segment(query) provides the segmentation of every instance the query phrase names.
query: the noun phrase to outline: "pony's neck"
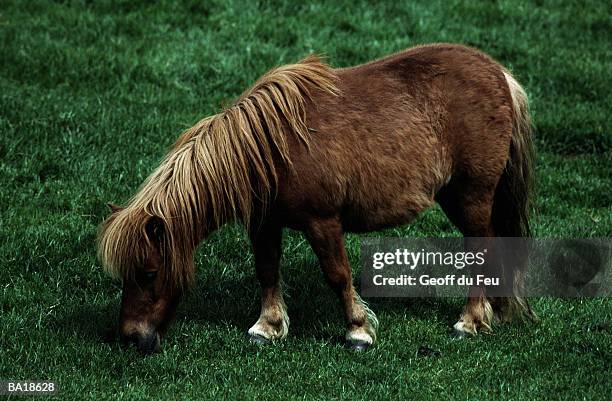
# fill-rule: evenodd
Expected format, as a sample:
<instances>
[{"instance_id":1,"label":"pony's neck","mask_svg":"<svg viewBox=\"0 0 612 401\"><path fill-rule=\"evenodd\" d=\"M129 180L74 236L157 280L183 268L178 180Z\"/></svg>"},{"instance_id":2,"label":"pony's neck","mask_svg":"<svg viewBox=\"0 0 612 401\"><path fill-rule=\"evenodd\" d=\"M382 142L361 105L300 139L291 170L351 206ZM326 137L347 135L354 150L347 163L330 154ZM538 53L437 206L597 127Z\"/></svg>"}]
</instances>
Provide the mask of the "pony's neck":
<instances>
[{"instance_id":1,"label":"pony's neck","mask_svg":"<svg viewBox=\"0 0 612 401\"><path fill-rule=\"evenodd\" d=\"M310 57L299 63L280 67L266 74L241 96L233 106L216 115L204 119L182 134L166 158L145 184L142 190L135 198L151 215L163 218L173 232L183 240L200 241L207 235L231 220L240 219L249 227L254 208L266 209L278 181L277 166L292 166L287 135L292 135L308 146L310 136L305 120L305 102L315 90L330 96L336 96L339 92L336 86L337 77L331 68L315 57Z\"/></svg>"},{"instance_id":2,"label":"pony's neck","mask_svg":"<svg viewBox=\"0 0 612 401\"><path fill-rule=\"evenodd\" d=\"M182 135L166 158L149 179L143 190L153 195L145 207L148 214L162 217L175 237L189 242L194 248L204 239L227 223L237 220L249 221L253 198L251 187L252 183L247 179L255 174L249 166L250 160L243 161L244 155L238 154L228 141L227 136L237 137L235 133L215 130L222 115L217 115L204 120Z\"/></svg>"}]
</instances>

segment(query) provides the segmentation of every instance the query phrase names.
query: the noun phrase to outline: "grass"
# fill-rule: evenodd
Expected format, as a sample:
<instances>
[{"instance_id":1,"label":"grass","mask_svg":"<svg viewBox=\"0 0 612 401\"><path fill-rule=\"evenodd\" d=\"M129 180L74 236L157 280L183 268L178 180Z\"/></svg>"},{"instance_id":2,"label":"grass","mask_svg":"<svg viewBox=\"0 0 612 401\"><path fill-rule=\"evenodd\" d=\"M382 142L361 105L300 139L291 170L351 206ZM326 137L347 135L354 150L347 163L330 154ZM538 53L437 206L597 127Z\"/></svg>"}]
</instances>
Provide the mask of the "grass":
<instances>
[{"instance_id":1,"label":"grass","mask_svg":"<svg viewBox=\"0 0 612 401\"><path fill-rule=\"evenodd\" d=\"M336 1L322 2L262 1L161 2L133 1L2 2L0 12L0 379L56 379L61 399L377 399L606 399L612 390L612 302L608 299L561 300L544 298L532 301L543 321L534 327L515 324L498 327L494 335L463 341L452 340L449 329L461 308L462 300L374 300L372 304L382 323L378 346L365 353L347 352L339 342L342 326L339 308L324 284L312 252L298 233L286 232L283 270L288 286L291 328L288 340L264 349L247 343L243 334L258 316L258 292L249 245L241 228L226 227L201 246L198 256L198 283L183 303L162 352L146 359L105 339L118 314L121 286L103 273L95 257L95 230L106 214L105 201L124 202L150 172L179 133L202 117L216 112L270 67L296 60L313 51L326 54L334 66L349 66L420 43L443 41L466 43L481 48L511 68L531 95L538 150L538 187L535 232L540 237L610 237L612 229L612 116L612 46L609 40L612 24L604 1L510 1L488 2L433 1L396 2ZM427 236L458 235L438 209L430 210L411 225L376 235ZM347 239L352 265L358 265L359 236Z\"/></svg>"}]
</instances>

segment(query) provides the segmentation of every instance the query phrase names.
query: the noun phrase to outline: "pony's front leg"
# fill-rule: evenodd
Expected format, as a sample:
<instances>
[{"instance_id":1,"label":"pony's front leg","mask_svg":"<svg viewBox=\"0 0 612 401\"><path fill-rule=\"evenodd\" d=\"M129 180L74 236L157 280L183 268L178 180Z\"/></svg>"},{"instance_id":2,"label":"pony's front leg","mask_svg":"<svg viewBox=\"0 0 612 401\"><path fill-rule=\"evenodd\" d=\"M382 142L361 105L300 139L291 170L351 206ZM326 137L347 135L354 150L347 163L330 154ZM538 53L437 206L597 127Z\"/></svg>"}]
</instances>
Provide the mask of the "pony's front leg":
<instances>
[{"instance_id":1,"label":"pony's front leg","mask_svg":"<svg viewBox=\"0 0 612 401\"><path fill-rule=\"evenodd\" d=\"M347 323L346 340L346 345L351 348L361 350L370 346L376 339L376 330L378 322L374 314L361 299L355 290L352 281L352 275L343 240L343 230L338 218L330 219L316 219L311 221L306 232L306 236L319 260L322 269L327 282L337 295L342 303Z\"/></svg>"},{"instance_id":2,"label":"pony's front leg","mask_svg":"<svg viewBox=\"0 0 612 401\"><path fill-rule=\"evenodd\" d=\"M267 343L271 341L284 338L288 334L289 320L282 294L279 266L281 253L282 228L274 226L263 226L251 232L251 239L254 251L256 271L257 277L261 285L262 291L260 316L256 323L248 330L250 341L258 343Z\"/></svg>"}]
</instances>

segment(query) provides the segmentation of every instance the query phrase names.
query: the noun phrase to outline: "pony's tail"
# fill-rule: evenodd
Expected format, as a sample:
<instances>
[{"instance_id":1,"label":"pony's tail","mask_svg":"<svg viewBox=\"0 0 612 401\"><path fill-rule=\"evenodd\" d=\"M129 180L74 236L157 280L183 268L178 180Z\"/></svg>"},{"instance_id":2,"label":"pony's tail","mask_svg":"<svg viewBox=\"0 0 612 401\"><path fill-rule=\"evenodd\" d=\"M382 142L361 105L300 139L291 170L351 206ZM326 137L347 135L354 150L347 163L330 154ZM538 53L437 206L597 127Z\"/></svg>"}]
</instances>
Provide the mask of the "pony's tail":
<instances>
[{"instance_id":1,"label":"pony's tail","mask_svg":"<svg viewBox=\"0 0 612 401\"><path fill-rule=\"evenodd\" d=\"M531 232L529 221L531 195L533 190L534 178L533 174L534 164L534 151L527 96L524 90L509 72L503 71L511 93L513 112L513 128L508 161L505 169L496 188L492 213L492 223L497 237L531 237ZM505 281L508 289L512 291L513 296L503 298L498 313L501 320L509 320L516 315L536 320L537 318L526 300L521 295L523 287L528 252L527 241L523 239L520 243L519 249L515 249L516 253L503 260Z\"/></svg>"}]
</instances>

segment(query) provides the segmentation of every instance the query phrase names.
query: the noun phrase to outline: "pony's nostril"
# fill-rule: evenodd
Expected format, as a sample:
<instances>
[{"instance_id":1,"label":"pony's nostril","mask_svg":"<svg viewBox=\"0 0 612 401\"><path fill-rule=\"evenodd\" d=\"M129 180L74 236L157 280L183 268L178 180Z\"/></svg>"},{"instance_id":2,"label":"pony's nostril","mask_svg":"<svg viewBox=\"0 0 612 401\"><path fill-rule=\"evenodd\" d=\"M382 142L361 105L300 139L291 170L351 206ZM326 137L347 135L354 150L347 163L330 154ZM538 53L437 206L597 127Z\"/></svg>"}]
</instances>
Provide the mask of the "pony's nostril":
<instances>
[{"instance_id":1,"label":"pony's nostril","mask_svg":"<svg viewBox=\"0 0 612 401\"><path fill-rule=\"evenodd\" d=\"M140 337L137 345L138 350L144 354L150 354L158 350L160 341L158 334L154 332L149 335L143 336Z\"/></svg>"},{"instance_id":2,"label":"pony's nostril","mask_svg":"<svg viewBox=\"0 0 612 401\"><path fill-rule=\"evenodd\" d=\"M129 335L121 335L121 341L124 346L134 345L138 345L139 341L139 337L137 333L133 333Z\"/></svg>"},{"instance_id":3,"label":"pony's nostril","mask_svg":"<svg viewBox=\"0 0 612 401\"><path fill-rule=\"evenodd\" d=\"M159 350L161 340L160 335L152 325L141 330L123 330L121 333L121 344L123 348L128 348L133 345L140 352L144 354L150 354Z\"/></svg>"}]
</instances>

